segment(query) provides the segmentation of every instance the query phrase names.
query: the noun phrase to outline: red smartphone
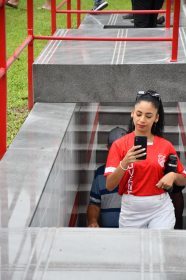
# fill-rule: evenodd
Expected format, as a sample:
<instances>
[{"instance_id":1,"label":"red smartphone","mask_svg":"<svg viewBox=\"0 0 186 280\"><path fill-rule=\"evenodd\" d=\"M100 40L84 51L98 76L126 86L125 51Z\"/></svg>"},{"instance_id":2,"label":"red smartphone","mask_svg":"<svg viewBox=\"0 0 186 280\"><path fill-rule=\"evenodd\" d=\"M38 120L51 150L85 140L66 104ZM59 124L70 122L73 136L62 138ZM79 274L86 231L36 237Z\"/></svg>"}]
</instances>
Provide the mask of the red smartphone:
<instances>
[{"instance_id":1,"label":"red smartphone","mask_svg":"<svg viewBox=\"0 0 186 280\"><path fill-rule=\"evenodd\" d=\"M146 149L142 152L144 153L145 151L147 154L147 137L145 136L135 136L135 138L134 145L136 146L140 145L142 146L138 149L135 150L138 150L144 148ZM144 155L142 156L137 159L142 160L146 159L146 155Z\"/></svg>"}]
</instances>

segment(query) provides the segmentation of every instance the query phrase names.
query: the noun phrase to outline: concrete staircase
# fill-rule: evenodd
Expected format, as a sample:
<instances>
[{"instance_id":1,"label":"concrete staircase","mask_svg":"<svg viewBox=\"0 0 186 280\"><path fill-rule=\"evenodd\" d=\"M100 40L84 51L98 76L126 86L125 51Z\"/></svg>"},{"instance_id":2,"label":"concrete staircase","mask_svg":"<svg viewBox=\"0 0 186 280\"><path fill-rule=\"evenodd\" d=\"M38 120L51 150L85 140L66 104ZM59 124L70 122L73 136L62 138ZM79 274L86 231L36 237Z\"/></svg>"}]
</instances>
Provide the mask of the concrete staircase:
<instances>
[{"instance_id":1,"label":"concrete staircase","mask_svg":"<svg viewBox=\"0 0 186 280\"><path fill-rule=\"evenodd\" d=\"M33 67L34 87L34 98L35 102L47 102L51 103L56 102L109 102L113 101L122 102L133 102L136 92L140 89L146 89L153 88L163 93L163 101L186 101L185 79L186 63L186 27L180 27L179 48L177 62L171 63L171 42L122 42L82 41L53 41L49 42L41 54L34 63ZM96 37L103 38L152 37L166 37L172 35L172 29L160 28L150 28L142 29L136 28L105 29L104 26L109 24L114 15L87 15L79 29L63 30L57 30L54 35L65 39L65 37ZM123 23L122 15L115 15L120 23Z\"/></svg>"},{"instance_id":2,"label":"concrete staircase","mask_svg":"<svg viewBox=\"0 0 186 280\"><path fill-rule=\"evenodd\" d=\"M96 167L106 162L107 154L107 146L106 148L108 134L111 129L117 126L127 129L128 123L130 118L130 114L132 107L132 103L101 103L99 109L99 122L97 134L97 143L94 148L96 151ZM176 149L179 156L183 148L179 144L178 114L177 105L178 104L169 102L164 103L165 115L165 132L164 137L173 143ZM79 197L79 206L78 227L86 226L86 211L89 198L89 193L91 186L91 181L86 181L85 176L82 176L82 182L80 178ZM82 149L80 152L80 156L82 159L85 158L85 150ZM92 172L93 165L88 168L87 172ZM79 134L82 134L80 139L83 139L83 131ZM88 175L87 178L91 178Z\"/></svg>"}]
</instances>

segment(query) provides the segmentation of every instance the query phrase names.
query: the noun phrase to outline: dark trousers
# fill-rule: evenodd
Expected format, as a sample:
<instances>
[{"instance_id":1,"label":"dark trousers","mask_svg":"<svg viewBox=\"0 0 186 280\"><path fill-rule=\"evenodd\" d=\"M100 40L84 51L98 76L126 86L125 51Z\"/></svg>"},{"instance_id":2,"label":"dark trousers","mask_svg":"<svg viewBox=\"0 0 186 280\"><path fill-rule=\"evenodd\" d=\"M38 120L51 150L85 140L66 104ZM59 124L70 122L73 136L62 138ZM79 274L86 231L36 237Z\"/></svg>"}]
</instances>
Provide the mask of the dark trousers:
<instances>
[{"instance_id":1,"label":"dark trousers","mask_svg":"<svg viewBox=\"0 0 186 280\"><path fill-rule=\"evenodd\" d=\"M157 14L135 14L134 17L134 27L140 28L155 27L156 27L157 23ZM158 10L162 7L164 0L132 0L132 5L134 10Z\"/></svg>"},{"instance_id":2,"label":"dark trousers","mask_svg":"<svg viewBox=\"0 0 186 280\"><path fill-rule=\"evenodd\" d=\"M170 193L170 196L172 200L175 210L176 223L174 228L177 229L183 229L183 217L184 203L184 199L182 191L180 191L176 193ZM179 188L178 186L177 188Z\"/></svg>"}]
</instances>

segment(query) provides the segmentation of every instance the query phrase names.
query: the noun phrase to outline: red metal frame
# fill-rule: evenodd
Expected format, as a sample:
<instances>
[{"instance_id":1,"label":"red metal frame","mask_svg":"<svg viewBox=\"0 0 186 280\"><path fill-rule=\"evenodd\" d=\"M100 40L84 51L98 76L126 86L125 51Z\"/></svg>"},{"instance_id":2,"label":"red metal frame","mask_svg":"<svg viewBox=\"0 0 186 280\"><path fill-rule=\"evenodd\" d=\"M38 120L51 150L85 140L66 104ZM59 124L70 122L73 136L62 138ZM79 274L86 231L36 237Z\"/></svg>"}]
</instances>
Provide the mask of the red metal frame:
<instances>
[{"instance_id":1,"label":"red metal frame","mask_svg":"<svg viewBox=\"0 0 186 280\"><path fill-rule=\"evenodd\" d=\"M56 13L69 14L148 14L152 13L156 14L160 13L160 10L128 10L114 10L96 11L96 12L93 10L74 10L70 9L64 10L60 10L56 9ZM166 13L166 10L162 8L161 13Z\"/></svg>"},{"instance_id":2,"label":"red metal frame","mask_svg":"<svg viewBox=\"0 0 186 280\"><path fill-rule=\"evenodd\" d=\"M31 41L28 45L28 109L31 110L33 106L33 80L32 65L34 61L34 48L33 43L34 45L33 38L33 23L34 19L33 10L33 0L27 0L27 9L31 12L27 13L27 24L28 36L33 39Z\"/></svg>"},{"instance_id":3,"label":"red metal frame","mask_svg":"<svg viewBox=\"0 0 186 280\"><path fill-rule=\"evenodd\" d=\"M71 36L67 37L57 36L34 36L34 39L45 40L61 40L68 41L72 40L77 41L152 41L156 42L163 41L172 41L172 37L156 37L152 38L146 37L129 37L125 38L111 37L75 37Z\"/></svg>"},{"instance_id":4,"label":"red metal frame","mask_svg":"<svg viewBox=\"0 0 186 280\"><path fill-rule=\"evenodd\" d=\"M166 28L170 28L170 23L171 9L171 0L166 0L166 25L165 23Z\"/></svg>"},{"instance_id":5,"label":"red metal frame","mask_svg":"<svg viewBox=\"0 0 186 280\"><path fill-rule=\"evenodd\" d=\"M51 1L51 35L52 33L53 35L56 30L56 9L59 9L66 4L68 0L63 0L56 8L56 0L52 0L54 1Z\"/></svg>"},{"instance_id":6,"label":"red metal frame","mask_svg":"<svg viewBox=\"0 0 186 280\"><path fill-rule=\"evenodd\" d=\"M72 25L72 23L71 25L72 20L71 14L72 15L71 13L67 13L67 28L70 29ZM72 5L71 0L67 0L67 10L71 10Z\"/></svg>"},{"instance_id":7,"label":"red metal frame","mask_svg":"<svg viewBox=\"0 0 186 280\"><path fill-rule=\"evenodd\" d=\"M172 50L171 61L173 62L177 61L178 47L179 25L180 4L180 0L174 0L174 16L172 37L168 37L164 38L160 37L150 38L145 37L127 38L112 38L106 37L102 38L96 37L74 37L38 36L34 36L33 25L34 18L33 11L33 0L27 0L27 19L28 37L23 42L15 51L10 58L6 62L6 39L5 24L6 20L5 9L5 4L6 0L0 0L0 71L0 96L1 100L0 113L0 160L6 151L6 125L7 103L7 79L6 74L7 70L18 57L24 49L28 46L28 107L30 110L33 106L33 85L32 66L34 59L34 39L47 40L55 40L102 41L152 41L156 42L161 41L172 41ZM81 0L77 0L77 10L72 10L72 5L71 0L63 0L56 8L56 0L51 0L51 32L53 35L56 30L56 13L67 14L67 28L71 28L72 24L72 14L77 14L77 26L79 26L81 22L81 14L95 14L95 11L89 10L81 10ZM118 11L114 10L106 11L96 11L97 14L117 14L130 13L135 14L160 13L159 10L146 10L134 11L122 10ZM166 9L161 10L161 13L166 13L166 28L170 28L171 0L166 0ZM67 10L59 10L65 3L67 6Z\"/></svg>"},{"instance_id":8,"label":"red metal frame","mask_svg":"<svg viewBox=\"0 0 186 280\"><path fill-rule=\"evenodd\" d=\"M81 14L77 14L77 29L81 23ZM77 0L77 10L81 10L81 0Z\"/></svg>"},{"instance_id":9,"label":"red metal frame","mask_svg":"<svg viewBox=\"0 0 186 280\"><path fill-rule=\"evenodd\" d=\"M6 91L7 93L6 74L6 40L5 21L5 0L4 0L0 2L0 44L1 48L0 55L0 68L1 72L3 75L0 79L0 97L1 101L0 110L0 160L6 151L6 136L7 132L6 123L7 103L7 96Z\"/></svg>"},{"instance_id":10,"label":"red metal frame","mask_svg":"<svg viewBox=\"0 0 186 280\"><path fill-rule=\"evenodd\" d=\"M176 62L177 61L178 49L179 30L179 25L180 9L180 0L175 0L174 7L174 14L173 29L172 46L172 56L171 60L172 62Z\"/></svg>"},{"instance_id":11,"label":"red metal frame","mask_svg":"<svg viewBox=\"0 0 186 280\"><path fill-rule=\"evenodd\" d=\"M56 0L52 0L54 1L51 1L51 32L53 35L56 30Z\"/></svg>"}]
</instances>

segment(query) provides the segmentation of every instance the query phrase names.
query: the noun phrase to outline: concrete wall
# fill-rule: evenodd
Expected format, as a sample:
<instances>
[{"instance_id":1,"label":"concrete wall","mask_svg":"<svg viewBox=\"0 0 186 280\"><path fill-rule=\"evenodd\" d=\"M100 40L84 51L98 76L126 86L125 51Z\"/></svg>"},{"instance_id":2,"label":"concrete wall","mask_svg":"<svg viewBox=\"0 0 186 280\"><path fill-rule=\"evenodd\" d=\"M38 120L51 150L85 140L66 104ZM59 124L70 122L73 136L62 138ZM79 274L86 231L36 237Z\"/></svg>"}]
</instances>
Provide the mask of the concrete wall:
<instances>
[{"instance_id":1,"label":"concrete wall","mask_svg":"<svg viewBox=\"0 0 186 280\"><path fill-rule=\"evenodd\" d=\"M51 170L46 183L43 187L43 192L31 223L31 227L50 227L75 226L77 223L78 213L82 211L85 213L85 209L79 209L80 206L78 202L78 193L79 187L86 178L87 183L92 181L96 162L95 161L95 151L93 148L96 142L96 134L97 124L94 122L97 115L98 104L89 104L85 106L77 105L74 112L60 146ZM83 131L83 141L81 141L78 134L79 130ZM82 180L82 170L84 170L84 177Z\"/></svg>"}]
</instances>

